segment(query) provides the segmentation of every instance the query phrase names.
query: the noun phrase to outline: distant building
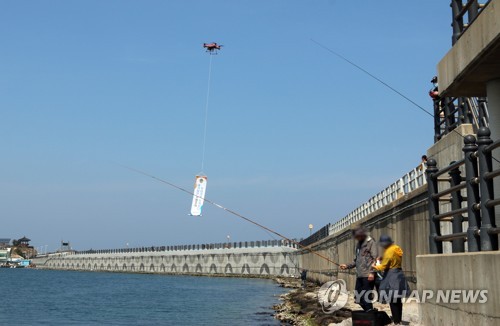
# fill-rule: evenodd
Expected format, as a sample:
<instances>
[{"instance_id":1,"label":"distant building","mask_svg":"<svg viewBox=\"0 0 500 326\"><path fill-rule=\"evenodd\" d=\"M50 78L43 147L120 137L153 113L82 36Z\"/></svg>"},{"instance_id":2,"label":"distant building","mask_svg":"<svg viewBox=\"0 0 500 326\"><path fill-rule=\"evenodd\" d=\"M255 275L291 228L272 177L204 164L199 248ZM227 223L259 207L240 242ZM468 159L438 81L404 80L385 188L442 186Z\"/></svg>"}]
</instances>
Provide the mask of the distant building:
<instances>
[{"instance_id":1,"label":"distant building","mask_svg":"<svg viewBox=\"0 0 500 326\"><path fill-rule=\"evenodd\" d=\"M72 249L70 243L71 242L66 241L62 240L64 241L61 241L61 246L59 250L59 252L67 252L72 251Z\"/></svg>"},{"instance_id":2,"label":"distant building","mask_svg":"<svg viewBox=\"0 0 500 326\"><path fill-rule=\"evenodd\" d=\"M0 264L4 264L8 262L9 261L11 257L10 258L10 253L11 249L10 248L6 248L4 249L0 249Z\"/></svg>"},{"instance_id":3,"label":"distant building","mask_svg":"<svg viewBox=\"0 0 500 326\"><path fill-rule=\"evenodd\" d=\"M24 236L23 238L17 240L18 242L18 246L23 247L29 247L29 242L32 240Z\"/></svg>"}]
</instances>

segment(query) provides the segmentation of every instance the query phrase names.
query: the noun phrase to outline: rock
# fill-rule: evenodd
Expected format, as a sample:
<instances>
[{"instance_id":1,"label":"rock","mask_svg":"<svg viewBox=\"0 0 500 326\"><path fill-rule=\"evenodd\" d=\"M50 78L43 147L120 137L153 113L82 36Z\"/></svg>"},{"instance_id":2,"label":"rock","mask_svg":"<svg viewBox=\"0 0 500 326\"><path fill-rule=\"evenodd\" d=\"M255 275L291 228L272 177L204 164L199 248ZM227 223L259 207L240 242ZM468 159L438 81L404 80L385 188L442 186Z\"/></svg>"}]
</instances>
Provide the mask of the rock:
<instances>
[{"instance_id":1,"label":"rock","mask_svg":"<svg viewBox=\"0 0 500 326\"><path fill-rule=\"evenodd\" d=\"M312 292L307 292L309 293L305 293L304 296L306 298L316 299L317 298L317 294Z\"/></svg>"},{"instance_id":2,"label":"rock","mask_svg":"<svg viewBox=\"0 0 500 326\"><path fill-rule=\"evenodd\" d=\"M280 286L284 288L300 288L301 286L301 282L299 279L295 278L276 278L275 280L279 285Z\"/></svg>"},{"instance_id":3,"label":"rock","mask_svg":"<svg viewBox=\"0 0 500 326\"><path fill-rule=\"evenodd\" d=\"M344 326L351 325L351 309L342 309L332 314L325 314L318 302L317 297L317 292L319 288L315 283L308 283L305 289L301 287L301 280L289 278L277 278L276 281L279 285L285 288L294 288L285 294L280 295L281 303L274 306L275 314L275 318L285 324L298 326L327 325L342 325ZM347 322L341 323L342 321L347 319ZM360 307L356 305L356 310Z\"/></svg>"}]
</instances>

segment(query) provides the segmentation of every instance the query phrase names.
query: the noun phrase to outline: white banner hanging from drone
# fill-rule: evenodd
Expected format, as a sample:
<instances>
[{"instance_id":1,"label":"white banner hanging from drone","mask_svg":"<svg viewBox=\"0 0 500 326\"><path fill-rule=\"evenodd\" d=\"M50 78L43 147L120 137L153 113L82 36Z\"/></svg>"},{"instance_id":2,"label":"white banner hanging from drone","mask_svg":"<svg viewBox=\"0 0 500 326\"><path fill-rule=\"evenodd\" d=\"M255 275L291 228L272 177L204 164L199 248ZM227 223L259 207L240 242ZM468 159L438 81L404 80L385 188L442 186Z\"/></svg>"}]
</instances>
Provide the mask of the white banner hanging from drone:
<instances>
[{"instance_id":1,"label":"white banner hanging from drone","mask_svg":"<svg viewBox=\"0 0 500 326\"><path fill-rule=\"evenodd\" d=\"M205 176L196 176L195 186L194 187L192 204L191 209L191 215L194 216L202 216L202 207L203 207L206 190L207 182L207 177Z\"/></svg>"}]
</instances>

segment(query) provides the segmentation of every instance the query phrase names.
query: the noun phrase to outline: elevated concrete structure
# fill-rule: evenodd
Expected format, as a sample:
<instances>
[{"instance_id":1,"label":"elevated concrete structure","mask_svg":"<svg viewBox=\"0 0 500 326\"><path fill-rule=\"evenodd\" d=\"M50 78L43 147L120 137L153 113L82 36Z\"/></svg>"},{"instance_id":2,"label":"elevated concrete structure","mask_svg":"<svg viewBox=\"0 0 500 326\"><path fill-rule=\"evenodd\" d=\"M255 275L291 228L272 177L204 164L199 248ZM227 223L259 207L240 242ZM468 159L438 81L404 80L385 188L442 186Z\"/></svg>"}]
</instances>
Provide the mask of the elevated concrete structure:
<instances>
[{"instance_id":1,"label":"elevated concrete structure","mask_svg":"<svg viewBox=\"0 0 500 326\"><path fill-rule=\"evenodd\" d=\"M244 248L196 250L162 251L134 253L87 253L83 254L65 253L52 254L46 257L33 258L33 262L38 268L64 270L97 271L137 273L147 273L203 275L251 276L260 277L283 276L298 276L297 260L295 256L296 249L288 247L262 247L260 248Z\"/></svg>"},{"instance_id":2,"label":"elevated concrete structure","mask_svg":"<svg viewBox=\"0 0 500 326\"><path fill-rule=\"evenodd\" d=\"M465 302L458 303L438 301L435 297L420 305L420 314L423 325L500 325L500 313L498 309L500 305L500 278L498 274L500 267L500 251L481 251L483 252L427 255L417 256L417 267L418 291L458 290L488 290L487 303ZM438 78L440 95L448 97L488 97L489 123L492 140L500 139L500 0L491 0L470 25L438 65ZM458 151L454 144L460 136L452 132L429 150L430 156L435 155L438 162L438 167L442 168L453 160L460 160L463 156L456 157ZM500 192L500 183L495 179L495 193ZM457 131L463 135L469 133L463 128ZM497 224L500 219L497 211ZM442 231L450 234L450 230Z\"/></svg>"},{"instance_id":3,"label":"elevated concrete structure","mask_svg":"<svg viewBox=\"0 0 500 326\"><path fill-rule=\"evenodd\" d=\"M500 79L500 0L492 0L482 11L475 21L471 24L457 42L439 63L437 68L438 72L439 89L440 93L446 96L488 96L487 83L493 80Z\"/></svg>"},{"instance_id":4,"label":"elevated concrete structure","mask_svg":"<svg viewBox=\"0 0 500 326\"><path fill-rule=\"evenodd\" d=\"M491 135L492 140L500 139L500 0L491 0L451 49L439 63L437 68L438 72L439 91L442 96L461 97L465 96L488 97L488 105ZM500 180L495 180L495 191L500 193ZM497 222L500 222L500 214L497 212ZM495 162L493 167L498 168L500 164Z\"/></svg>"},{"instance_id":5,"label":"elevated concrete structure","mask_svg":"<svg viewBox=\"0 0 500 326\"><path fill-rule=\"evenodd\" d=\"M454 131L446 135L441 139L429 148L427 152L427 156L434 159L438 162L438 166L443 167L450 164L451 162L456 161L463 159L464 153L463 154L464 141L464 137L467 135L474 134L473 126L470 124L462 124L457 127Z\"/></svg>"},{"instance_id":6,"label":"elevated concrete structure","mask_svg":"<svg viewBox=\"0 0 500 326\"><path fill-rule=\"evenodd\" d=\"M359 223L366 226L370 231L372 236L376 239L382 234L390 235L404 250L403 268L409 280L415 288L416 276L416 256L429 253L429 243L428 239L429 229L427 198L427 186L425 185L374 212L362 219ZM349 263L353 261L355 252L355 242L352 238L349 226L347 228L311 245L311 248L339 263ZM302 267L309 270L309 278L315 281L325 282L337 277L347 281L349 290L354 290L355 279L354 270L350 273L339 271L338 267L303 249L299 254L300 262Z\"/></svg>"}]
</instances>

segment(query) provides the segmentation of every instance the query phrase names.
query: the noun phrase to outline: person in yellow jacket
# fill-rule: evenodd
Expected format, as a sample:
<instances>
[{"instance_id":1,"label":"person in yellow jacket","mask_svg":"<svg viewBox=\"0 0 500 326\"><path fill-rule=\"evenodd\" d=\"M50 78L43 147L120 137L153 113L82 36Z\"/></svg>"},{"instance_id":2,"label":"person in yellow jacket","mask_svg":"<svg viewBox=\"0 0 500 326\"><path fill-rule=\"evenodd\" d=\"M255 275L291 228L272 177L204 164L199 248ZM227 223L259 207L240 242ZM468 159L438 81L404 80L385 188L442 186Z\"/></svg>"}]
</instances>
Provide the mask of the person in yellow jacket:
<instances>
[{"instance_id":1,"label":"person in yellow jacket","mask_svg":"<svg viewBox=\"0 0 500 326\"><path fill-rule=\"evenodd\" d=\"M402 298L403 298L410 294L409 288L406 279L402 270L402 263L403 251L388 235L382 235L379 241L379 245L385 250L380 264L373 264L372 267L376 272L383 272L383 278L380 284L379 291L379 297L382 302L388 302L390 306L391 311L394 324L399 325L402 320L402 313L403 309Z\"/></svg>"},{"instance_id":2,"label":"person in yellow jacket","mask_svg":"<svg viewBox=\"0 0 500 326\"><path fill-rule=\"evenodd\" d=\"M393 243L392 239L388 236L381 236L380 240L384 240L384 243L379 243L384 249L383 257L379 265L375 265L373 268L379 272L384 272L388 269L401 268L402 264L403 250L397 245Z\"/></svg>"}]
</instances>

